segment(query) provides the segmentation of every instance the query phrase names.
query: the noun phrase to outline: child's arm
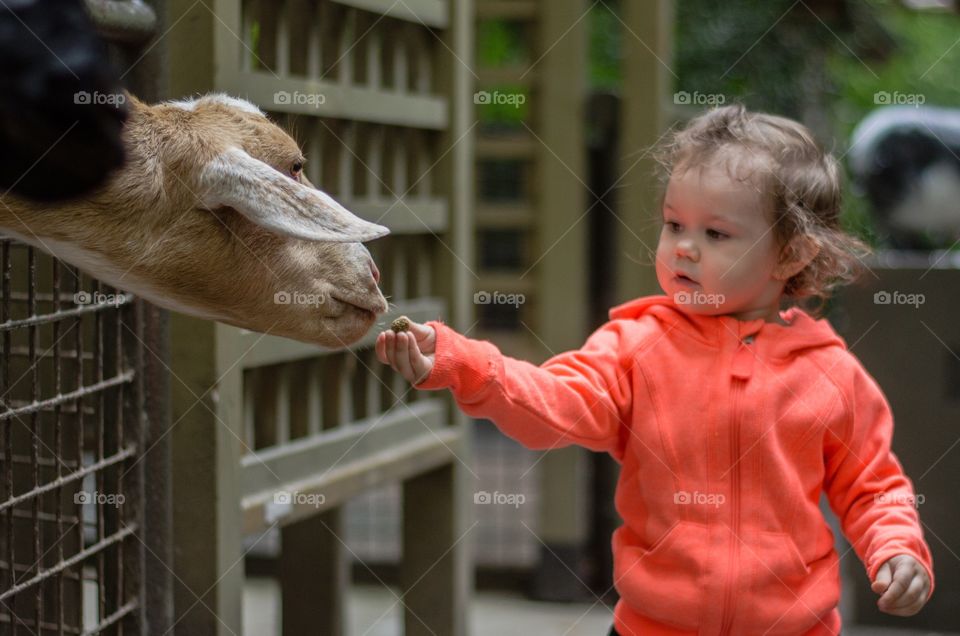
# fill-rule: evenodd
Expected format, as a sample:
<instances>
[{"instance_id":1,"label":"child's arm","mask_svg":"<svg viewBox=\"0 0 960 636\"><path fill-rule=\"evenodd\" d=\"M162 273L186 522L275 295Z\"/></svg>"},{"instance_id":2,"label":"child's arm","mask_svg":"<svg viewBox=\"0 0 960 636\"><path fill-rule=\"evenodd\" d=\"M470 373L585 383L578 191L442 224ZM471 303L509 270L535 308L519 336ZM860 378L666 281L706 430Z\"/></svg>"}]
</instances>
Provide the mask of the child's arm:
<instances>
[{"instance_id":1,"label":"child's arm","mask_svg":"<svg viewBox=\"0 0 960 636\"><path fill-rule=\"evenodd\" d=\"M411 323L409 333L382 332L378 337L376 347L378 358L400 372L420 390L450 388L459 407L470 416L490 419L506 434L530 449L544 449L576 444L598 451L606 451L621 459L627 431L620 421L628 421L631 403L629 354L622 342L624 321L612 321L594 332L581 349L558 354L539 366L505 356L491 342L468 339L439 321L430 321L423 325Z\"/></svg>"},{"instance_id":2,"label":"child's arm","mask_svg":"<svg viewBox=\"0 0 960 636\"><path fill-rule=\"evenodd\" d=\"M848 429L842 438L828 433L825 449L826 472L824 486L832 508L840 519L844 533L865 566L874 591L881 595L880 609L892 614L909 615L919 610L932 594L934 584L932 558L924 537L916 507L918 502L911 482L891 449L893 418L887 401L873 378L857 362L846 404Z\"/></svg>"}]
</instances>

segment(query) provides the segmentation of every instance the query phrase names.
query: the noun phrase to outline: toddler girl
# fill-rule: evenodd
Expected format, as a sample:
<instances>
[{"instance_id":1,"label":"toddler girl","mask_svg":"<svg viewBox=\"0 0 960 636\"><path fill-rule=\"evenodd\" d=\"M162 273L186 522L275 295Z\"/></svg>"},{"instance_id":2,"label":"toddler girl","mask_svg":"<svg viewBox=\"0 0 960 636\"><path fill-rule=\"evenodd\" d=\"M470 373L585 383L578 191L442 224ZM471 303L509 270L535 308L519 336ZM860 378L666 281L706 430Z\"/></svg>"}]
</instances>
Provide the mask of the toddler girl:
<instances>
[{"instance_id":1,"label":"toddler girl","mask_svg":"<svg viewBox=\"0 0 960 636\"><path fill-rule=\"evenodd\" d=\"M660 149L669 178L662 204L662 229L656 254L656 276L666 295L642 297L610 309L610 319L577 350L561 353L538 366L502 355L491 342L468 339L441 322L411 323L409 332L378 334L376 355L420 389L450 388L459 407L469 416L491 420L506 434L530 449L551 449L573 444L609 453L622 465L614 501L624 524L613 533L614 583L620 596L614 612L614 634L629 636L708 634L834 635L840 632L840 570L833 535L817 504L823 491L868 575L882 611L905 617L920 611L933 591L932 559L915 509L913 486L890 447L894 421L882 391L829 324L794 305L780 312L781 302L828 298L832 287L855 280L865 246L840 228L840 178L836 159L822 151L806 128L791 120L730 106L699 115Z\"/></svg>"}]
</instances>

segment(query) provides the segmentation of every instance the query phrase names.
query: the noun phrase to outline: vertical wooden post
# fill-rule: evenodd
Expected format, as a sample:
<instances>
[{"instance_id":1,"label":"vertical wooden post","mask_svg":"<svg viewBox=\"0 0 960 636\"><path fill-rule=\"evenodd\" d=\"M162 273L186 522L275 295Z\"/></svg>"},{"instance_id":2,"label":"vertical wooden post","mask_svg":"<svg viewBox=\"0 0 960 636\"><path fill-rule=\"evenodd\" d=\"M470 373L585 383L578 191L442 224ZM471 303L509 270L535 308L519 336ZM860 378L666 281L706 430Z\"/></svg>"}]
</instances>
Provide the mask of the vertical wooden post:
<instances>
[{"instance_id":1,"label":"vertical wooden post","mask_svg":"<svg viewBox=\"0 0 960 636\"><path fill-rule=\"evenodd\" d=\"M242 370L237 366L221 375L234 361L219 359L224 351L237 350L229 345L231 328L175 314L171 314L171 366L175 379L171 382L173 430L172 434L174 521L174 569L181 584L174 587L176 633L225 635L242 630L241 602L244 572L239 495L238 458L242 455L239 440L244 433L241 414Z\"/></svg>"},{"instance_id":2,"label":"vertical wooden post","mask_svg":"<svg viewBox=\"0 0 960 636\"><path fill-rule=\"evenodd\" d=\"M535 114L534 130L541 143L537 143L538 238L538 306L536 339L548 348L546 356L582 345L587 329L587 232L590 224L586 216L587 182L585 134L586 70L588 3L583 0L553 0L541 3L536 55L542 56L537 67L539 82L531 97L531 112ZM534 584L535 596L553 599L589 597L589 593L567 568L576 569L586 542L586 451L576 446L547 452L538 469L542 496L538 537L543 543L541 562Z\"/></svg>"},{"instance_id":3,"label":"vertical wooden post","mask_svg":"<svg viewBox=\"0 0 960 636\"><path fill-rule=\"evenodd\" d=\"M658 186L655 174L655 163L648 151L658 140L666 125L667 100L671 99L674 78L671 51L673 24L673 4L667 0L651 0L644 2L622 2L625 27L623 35L623 98L621 112L622 145L621 152L623 164L618 205L622 224L618 224L616 252L617 289L618 303L638 296L660 293L653 267L659 232L657 224L651 222L658 214ZM649 263L649 267L638 266L635 261Z\"/></svg>"},{"instance_id":4,"label":"vertical wooden post","mask_svg":"<svg viewBox=\"0 0 960 636\"><path fill-rule=\"evenodd\" d=\"M404 635L409 636L426 636L430 634L449 634L453 636L467 636L466 616L471 586L466 582L470 538L464 515L466 494L461 486L465 473L456 461L403 482L403 557L400 570L404 607Z\"/></svg>"},{"instance_id":5,"label":"vertical wooden post","mask_svg":"<svg viewBox=\"0 0 960 636\"><path fill-rule=\"evenodd\" d=\"M450 425L461 430L460 443L452 447L455 457L446 465L406 481L403 488L403 553L400 566L401 588L404 598L404 633L408 636L435 634L466 636L468 603L474 585L470 546L471 483L464 462L470 462L468 419L456 409L451 409ZM450 299L449 315L442 318L461 332L469 328L473 320L472 275L465 265L473 263L473 173L474 151L472 125L474 0L449 0L449 26L444 35L445 48L452 52L439 58L433 70L437 79L437 92L450 96L450 125L439 141L442 151L450 150L435 170L437 182L443 184L443 193L449 202L450 216L449 230L444 240L457 257L442 249L433 276L433 291Z\"/></svg>"},{"instance_id":6,"label":"vertical wooden post","mask_svg":"<svg viewBox=\"0 0 960 636\"><path fill-rule=\"evenodd\" d=\"M234 328L173 313L170 318L172 423L172 462L174 566L178 584L174 586L175 633L225 636L242 632L242 591L244 572L243 554L239 489L240 440L244 437L242 410L242 369L225 353L238 350L233 341L238 332ZM215 52L222 48L226 37L235 40L207 8L184 0L170 0L169 23L174 26L164 36L168 42L170 95L186 95L209 92L215 88ZM226 9L229 3L219 2L213 7L221 20L239 22L239 15Z\"/></svg>"},{"instance_id":7,"label":"vertical wooden post","mask_svg":"<svg viewBox=\"0 0 960 636\"><path fill-rule=\"evenodd\" d=\"M344 534L343 509L338 507L283 527L281 533L280 577L282 589L282 634L322 634L330 636L341 636L346 633L345 622L346 598L350 583L350 561L342 544Z\"/></svg>"}]
</instances>

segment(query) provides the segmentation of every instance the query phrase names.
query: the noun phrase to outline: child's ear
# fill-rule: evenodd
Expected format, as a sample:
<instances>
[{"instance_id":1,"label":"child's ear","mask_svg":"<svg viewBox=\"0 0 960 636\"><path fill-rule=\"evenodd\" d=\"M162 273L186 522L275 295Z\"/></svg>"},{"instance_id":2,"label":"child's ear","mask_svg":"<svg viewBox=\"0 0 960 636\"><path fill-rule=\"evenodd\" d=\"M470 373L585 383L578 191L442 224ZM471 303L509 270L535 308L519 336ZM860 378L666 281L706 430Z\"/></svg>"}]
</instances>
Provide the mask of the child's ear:
<instances>
[{"instance_id":1,"label":"child's ear","mask_svg":"<svg viewBox=\"0 0 960 636\"><path fill-rule=\"evenodd\" d=\"M819 253L820 249L818 245L808 237L802 236L795 236L789 243L780 250L779 261L774 270L773 275L775 279L785 281L803 270Z\"/></svg>"}]
</instances>

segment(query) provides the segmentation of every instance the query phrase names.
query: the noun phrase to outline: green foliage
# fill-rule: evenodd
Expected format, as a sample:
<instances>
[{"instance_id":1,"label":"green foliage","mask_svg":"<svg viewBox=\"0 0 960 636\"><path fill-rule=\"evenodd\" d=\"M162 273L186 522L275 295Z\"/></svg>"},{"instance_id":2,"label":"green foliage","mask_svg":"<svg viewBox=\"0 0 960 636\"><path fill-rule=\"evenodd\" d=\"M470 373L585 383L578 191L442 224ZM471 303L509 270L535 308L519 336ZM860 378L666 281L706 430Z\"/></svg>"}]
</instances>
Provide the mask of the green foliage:
<instances>
[{"instance_id":1,"label":"green foliage","mask_svg":"<svg viewBox=\"0 0 960 636\"><path fill-rule=\"evenodd\" d=\"M832 51L828 66L832 84L838 88L835 103L835 120L837 131L846 138L861 119L878 106L876 96L880 93L907 97L918 96L928 105L960 107L960 84L956 71L960 64L960 46L957 39L960 34L960 15L911 11L890 0L871 0L868 4L893 38L896 47L892 55L883 63L863 62L842 51Z\"/></svg>"},{"instance_id":2,"label":"green foliage","mask_svg":"<svg viewBox=\"0 0 960 636\"><path fill-rule=\"evenodd\" d=\"M523 35L522 25L518 23L504 20L484 20L479 22L477 32L477 60L480 67L495 68L518 65L528 60L528 51Z\"/></svg>"},{"instance_id":3,"label":"green foliage","mask_svg":"<svg viewBox=\"0 0 960 636\"><path fill-rule=\"evenodd\" d=\"M259 20L253 20L250 25L250 31L249 36L250 48L249 52L250 58L250 68L254 70L260 69L260 60L255 51L259 50L260 32L260 24Z\"/></svg>"},{"instance_id":4,"label":"green foliage","mask_svg":"<svg viewBox=\"0 0 960 636\"><path fill-rule=\"evenodd\" d=\"M613 91L619 88L621 81L620 63L624 28L617 15L619 2L602 2L593 5L587 18L589 39L588 82L589 90L602 91Z\"/></svg>"},{"instance_id":5,"label":"green foliage","mask_svg":"<svg viewBox=\"0 0 960 636\"><path fill-rule=\"evenodd\" d=\"M806 65L810 48L818 45L823 28L803 7L792 0L766 0L762 1L734 0L720 4L710 0L680 0L676 13L676 33L673 68L679 77L675 90L695 95L719 95L728 103L735 100L743 102L751 109L771 111L791 117L800 117L805 88L799 80Z\"/></svg>"},{"instance_id":6,"label":"green foliage","mask_svg":"<svg viewBox=\"0 0 960 636\"><path fill-rule=\"evenodd\" d=\"M479 67L492 69L508 67L525 67L532 63L529 56L529 50L521 24L502 20L487 20L479 22L477 34L477 59ZM487 128L517 128L528 118L530 97L523 87L508 85L499 85L487 88L487 92L492 95L497 93L510 97L509 102L477 104L475 108L481 124Z\"/></svg>"},{"instance_id":7,"label":"green foliage","mask_svg":"<svg viewBox=\"0 0 960 636\"><path fill-rule=\"evenodd\" d=\"M831 110L833 129L839 139L838 152L847 153L852 131L861 120L885 101L923 102L927 105L960 107L960 84L957 79L957 69L960 64L960 48L957 43L960 32L960 15L912 11L891 0L872 0L866 4L892 38L895 49L883 63L858 59L843 50L833 50L829 57L828 72L831 84L836 87ZM867 201L848 190L845 208L846 219L851 229L876 245Z\"/></svg>"}]
</instances>

